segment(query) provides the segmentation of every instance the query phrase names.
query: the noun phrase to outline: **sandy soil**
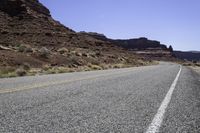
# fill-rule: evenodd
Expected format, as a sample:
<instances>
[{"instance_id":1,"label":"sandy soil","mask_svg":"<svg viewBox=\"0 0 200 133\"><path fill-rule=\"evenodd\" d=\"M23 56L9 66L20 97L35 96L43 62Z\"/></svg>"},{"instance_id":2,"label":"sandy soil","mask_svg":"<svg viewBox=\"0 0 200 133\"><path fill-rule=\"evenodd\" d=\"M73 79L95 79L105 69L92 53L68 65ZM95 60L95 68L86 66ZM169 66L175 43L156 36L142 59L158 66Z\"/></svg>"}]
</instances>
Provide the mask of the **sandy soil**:
<instances>
[{"instance_id":1,"label":"sandy soil","mask_svg":"<svg viewBox=\"0 0 200 133\"><path fill-rule=\"evenodd\" d=\"M196 71L196 72L200 74L200 67L194 66L193 67L189 67L191 68Z\"/></svg>"}]
</instances>

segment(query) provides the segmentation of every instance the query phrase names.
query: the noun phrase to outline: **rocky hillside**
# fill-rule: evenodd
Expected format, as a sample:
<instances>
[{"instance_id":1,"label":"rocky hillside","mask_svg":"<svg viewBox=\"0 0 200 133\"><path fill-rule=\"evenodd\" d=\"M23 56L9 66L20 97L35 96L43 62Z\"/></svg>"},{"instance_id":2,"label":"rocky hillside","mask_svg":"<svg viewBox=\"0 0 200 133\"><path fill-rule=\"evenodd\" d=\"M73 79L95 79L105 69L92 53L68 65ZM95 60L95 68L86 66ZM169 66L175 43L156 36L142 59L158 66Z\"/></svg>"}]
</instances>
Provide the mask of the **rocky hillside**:
<instances>
[{"instance_id":1,"label":"rocky hillside","mask_svg":"<svg viewBox=\"0 0 200 133\"><path fill-rule=\"evenodd\" d=\"M142 57L139 57L132 52L122 49L110 42L95 38L91 36L84 34L77 33L61 24L53 19L48 9L41 4L38 0L1 0L0 3L0 70L4 69L8 67L10 69L4 72L15 71L15 69L23 68L30 69L34 68L43 71L50 71L55 72L51 69L56 69L56 72L58 67L63 67L68 69L63 71L76 71L96 69L101 69L117 67L144 65L152 62ZM63 70L58 70L60 72Z\"/></svg>"},{"instance_id":2,"label":"rocky hillside","mask_svg":"<svg viewBox=\"0 0 200 133\"><path fill-rule=\"evenodd\" d=\"M143 65L151 64L153 59L157 58L161 59L162 58L168 59L172 57L171 54L164 45L160 45L159 42L154 41L150 41L145 38L126 40L115 40L109 39L102 35L95 33L86 33L84 32L78 33L56 21L51 16L50 11L37 0L1 0L0 3L0 73L10 73L10 71L17 71L21 72L20 76L25 74L21 70L25 69L28 71L43 71L53 73L71 71L77 71L98 69L115 68ZM153 48L151 50L147 48Z\"/></svg>"}]
</instances>

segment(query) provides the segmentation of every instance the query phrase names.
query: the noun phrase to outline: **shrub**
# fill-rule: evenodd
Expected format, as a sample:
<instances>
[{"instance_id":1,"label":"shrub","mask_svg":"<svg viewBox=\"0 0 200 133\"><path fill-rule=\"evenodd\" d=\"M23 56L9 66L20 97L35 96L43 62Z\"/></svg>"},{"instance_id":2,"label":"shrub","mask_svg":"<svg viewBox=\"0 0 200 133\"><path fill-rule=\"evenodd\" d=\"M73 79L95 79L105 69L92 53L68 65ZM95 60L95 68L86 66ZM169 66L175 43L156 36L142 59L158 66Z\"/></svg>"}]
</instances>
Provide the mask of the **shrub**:
<instances>
[{"instance_id":1,"label":"shrub","mask_svg":"<svg viewBox=\"0 0 200 133\"><path fill-rule=\"evenodd\" d=\"M102 67L97 65L94 65L90 64L89 67L93 70L102 70Z\"/></svg>"},{"instance_id":2,"label":"shrub","mask_svg":"<svg viewBox=\"0 0 200 133\"><path fill-rule=\"evenodd\" d=\"M22 45L21 44L18 48L18 51L21 52L25 52L26 46Z\"/></svg>"},{"instance_id":3,"label":"shrub","mask_svg":"<svg viewBox=\"0 0 200 133\"><path fill-rule=\"evenodd\" d=\"M99 60L95 59L91 59L89 60L91 64L98 65L99 66L101 64Z\"/></svg>"},{"instance_id":4,"label":"shrub","mask_svg":"<svg viewBox=\"0 0 200 133\"><path fill-rule=\"evenodd\" d=\"M87 53L83 53L82 56L89 57L89 54Z\"/></svg>"},{"instance_id":5,"label":"shrub","mask_svg":"<svg viewBox=\"0 0 200 133\"><path fill-rule=\"evenodd\" d=\"M23 67L23 69L27 71L30 70L30 65L28 63L24 63L22 67Z\"/></svg>"},{"instance_id":6,"label":"shrub","mask_svg":"<svg viewBox=\"0 0 200 133\"><path fill-rule=\"evenodd\" d=\"M30 47L26 47L25 50L25 52L30 53L34 52L32 51L34 50Z\"/></svg>"},{"instance_id":7,"label":"shrub","mask_svg":"<svg viewBox=\"0 0 200 133\"><path fill-rule=\"evenodd\" d=\"M16 70L16 74L19 76L24 76L28 73L22 68L20 68Z\"/></svg>"},{"instance_id":8,"label":"shrub","mask_svg":"<svg viewBox=\"0 0 200 133\"><path fill-rule=\"evenodd\" d=\"M45 71L49 71L47 70L52 69L52 67L48 65L44 65L42 69Z\"/></svg>"},{"instance_id":9,"label":"shrub","mask_svg":"<svg viewBox=\"0 0 200 133\"><path fill-rule=\"evenodd\" d=\"M191 61L195 64L197 64L197 61L195 60Z\"/></svg>"},{"instance_id":10,"label":"shrub","mask_svg":"<svg viewBox=\"0 0 200 133\"><path fill-rule=\"evenodd\" d=\"M192 66L192 63L187 62L187 63L182 64L185 66Z\"/></svg>"},{"instance_id":11,"label":"shrub","mask_svg":"<svg viewBox=\"0 0 200 133\"><path fill-rule=\"evenodd\" d=\"M20 47L22 45L18 43L17 45L16 43L16 47Z\"/></svg>"},{"instance_id":12,"label":"shrub","mask_svg":"<svg viewBox=\"0 0 200 133\"><path fill-rule=\"evenodd\" d=\"M115 64L114 63L113 68L122 68L126 65L122 64Z\"/></svg>"},{"instance_id":13,"label":"shrub","mask_svg":"<svg viewBox=\"0 0 200 133\"><path fill-rule=\"evenodd\" d=\"M200 67L200 64L198 63L197 62L196 66Z\"/></svg>"},{"instance_id":14,"label":"shrub","mask_svg":"<svg viewBox=\"0 0 200 133\"><path fill-rule=\"evenodd\" d=\"M0 68L0 73L2 74L6 74L11 73L15 71L15 68L11 67L6 67L4 68Z\"/></svg>"},{"instance_id":15,"label":"shrub","mask_svg":"<svg viewBox=\"0 0 200 133\"><path fill-rule=\"evenodd\" d=\"M40 52L40 56L44 58L47 58L50 54L50 49L49 51L46 47L42 47L39 51Z\"/></svg>"},{"instance_id":16,"label":"shrub","mask_svg":"<svg viewBox=\"0 0 200 133\"><path fill-rule=\"evenodd\" d=\"M76 56L82 56L82 53L78 52L76 52Z\"/></svg>"},{"instance_id":17,"label":"shrub","mask_svg":"<svg viewBox=\"0 0 200 133\"><path fill-rule=\"evenodd\" d=\"M70 51L66 48L64 47L57 50L60 54L68 53L66 52Z\"/></svg>"}]
</instances>

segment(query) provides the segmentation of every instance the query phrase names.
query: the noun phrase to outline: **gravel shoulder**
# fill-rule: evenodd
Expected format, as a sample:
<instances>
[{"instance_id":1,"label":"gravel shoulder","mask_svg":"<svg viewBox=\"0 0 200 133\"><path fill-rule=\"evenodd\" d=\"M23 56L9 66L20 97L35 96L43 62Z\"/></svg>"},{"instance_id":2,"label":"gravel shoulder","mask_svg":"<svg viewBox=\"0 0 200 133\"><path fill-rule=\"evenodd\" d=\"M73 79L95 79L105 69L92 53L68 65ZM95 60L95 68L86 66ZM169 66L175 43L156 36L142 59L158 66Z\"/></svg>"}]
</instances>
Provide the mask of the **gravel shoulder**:
<instances>
[{"instance_id":1,"label":"gravel shoulder","mask_svg":"<svg viewBox=\"0 0 200 133\"><path fill-rule=\"evenodd\" d=\"M200 74L200 67L194 66L189 67L192 69L199 74Z\"/></svg>"}]
</instances>

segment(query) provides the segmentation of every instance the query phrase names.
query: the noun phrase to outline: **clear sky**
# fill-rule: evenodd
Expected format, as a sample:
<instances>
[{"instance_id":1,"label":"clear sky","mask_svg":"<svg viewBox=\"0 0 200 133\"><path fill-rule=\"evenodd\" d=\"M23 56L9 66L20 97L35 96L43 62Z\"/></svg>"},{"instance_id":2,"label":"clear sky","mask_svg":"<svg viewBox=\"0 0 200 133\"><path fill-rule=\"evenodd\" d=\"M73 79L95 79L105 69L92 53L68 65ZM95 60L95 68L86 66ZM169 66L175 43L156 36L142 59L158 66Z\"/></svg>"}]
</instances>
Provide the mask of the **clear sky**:
<instances>
[{"instance_id":1,"label":"clear sky","mask_svg":"<svg viewBox=\"0 0 200 133\"><path fill-rule=\"evenodd\" d=\"M53 18L59 21L66 26L76 31L96 32L105 34L107 37L115 39L124 39L131 38L146 37L150 39L161 41L161 43L168 45L172 45L174 49L187 51L190 50L196 50L200 51L200 0L40 0L51 12Z\"/></svg>"}]
</instances>

